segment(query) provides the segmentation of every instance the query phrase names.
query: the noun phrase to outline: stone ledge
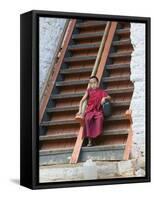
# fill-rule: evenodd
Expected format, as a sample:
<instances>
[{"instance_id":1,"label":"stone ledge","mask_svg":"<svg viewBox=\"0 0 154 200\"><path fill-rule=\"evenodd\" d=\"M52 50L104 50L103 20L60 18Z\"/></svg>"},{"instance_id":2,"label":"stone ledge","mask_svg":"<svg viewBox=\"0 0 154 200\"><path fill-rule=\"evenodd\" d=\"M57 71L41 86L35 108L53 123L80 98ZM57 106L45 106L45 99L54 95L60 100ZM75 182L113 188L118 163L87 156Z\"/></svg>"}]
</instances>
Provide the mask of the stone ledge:
<instances>
[{"instance_id":1,"label":"stone ledge","mask_svg":"<svg viewBox=\"0 0 154 200\"><path fill-rule=\"evenodd\" d=\"M139 158L141 159L133 159L125 161L97 161L95 162L91 160L90 159L85 162L81 162L76 164L62 164L46 166L41 166L40 169L40 182L46 182L67 181L81 180L102 179L111 179L115 178L134 177L138 177L145 176L145 163L144 158Z\"/></svg>"}]
</instances>

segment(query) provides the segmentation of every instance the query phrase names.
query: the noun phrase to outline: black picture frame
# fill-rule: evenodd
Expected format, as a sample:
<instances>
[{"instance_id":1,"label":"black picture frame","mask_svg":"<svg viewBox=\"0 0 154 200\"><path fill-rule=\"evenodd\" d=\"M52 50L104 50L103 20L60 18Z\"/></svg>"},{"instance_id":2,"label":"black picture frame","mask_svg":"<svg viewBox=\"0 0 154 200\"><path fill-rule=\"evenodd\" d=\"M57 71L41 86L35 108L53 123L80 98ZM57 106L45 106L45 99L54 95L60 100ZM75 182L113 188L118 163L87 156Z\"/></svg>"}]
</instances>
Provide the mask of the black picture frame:
<instances>
[{"instance_id":1,"label":"black picture frame","mask_svg":"<svg viewBox=\"0 0 154 200\"><path fill-rule=\"evenodd\" d=\"M99 185L120 184L133 183L150 182L151 173L151 169L150 165L151 161L151 140L150 136L151 108L151 86L150 82L151 78L150 64L151 56L151 19L148 17L124 16L114 15L92 14L82 13L62 12L45 11L33 10L26 13L21 14L20 19L20 95L20 154L20 185L33 189L58 188L66 187L89 186ZM146 24L146 92L146 177L138 177L115 179L102 180L78 181L63 182L45 183L39 183L39 137L38 131L39 125L39 97L39 58L38 60L39 52L39 39L38 34L39 28L38 21L39 17L44 17L78 18L82 18L112 20L137 22Z\"/></svg>"}]
</instances>

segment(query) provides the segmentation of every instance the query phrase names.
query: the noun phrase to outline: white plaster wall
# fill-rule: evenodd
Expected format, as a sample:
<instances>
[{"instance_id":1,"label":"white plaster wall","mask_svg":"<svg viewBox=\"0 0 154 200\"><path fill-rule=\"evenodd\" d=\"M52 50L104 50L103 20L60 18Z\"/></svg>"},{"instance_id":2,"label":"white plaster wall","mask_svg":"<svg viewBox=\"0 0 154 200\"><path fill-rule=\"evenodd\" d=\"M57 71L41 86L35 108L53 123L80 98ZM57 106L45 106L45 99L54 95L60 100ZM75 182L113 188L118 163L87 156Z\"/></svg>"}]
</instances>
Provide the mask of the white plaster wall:
<instances>
[{"instance_id":1,"label":"white plaster wall","mask_svg":"<svg viewBox=\"0 0 154 200\"><path fill-rule=\"evenodd\" d=\"M134 85L134 91L131 103L132 114L133 126L132 125L133 133L133 140L132 157L138 158L137 157L145 156L145 24L139 23L131 23L131 40L134 50L132 54L131 65L131 80L133 81Z\"/></svg>"},{"instance_id":2,"label":"white plaster wall","mask_svg":"<svg viewBox=\"0 0 154 200\"><path fill-rule=\"evenodd\" d=\"M41 95L42 91L48 73L50 69L53 65L51 64L54 62L54 58L56 51L58 45L62 34L65 27L66 19L58 18L54 18L40 17L39 20L39 31L40 35L39 44L39 64L40 62L39 69L39 85L40 93Z\"/></svg>"}]
</instances>

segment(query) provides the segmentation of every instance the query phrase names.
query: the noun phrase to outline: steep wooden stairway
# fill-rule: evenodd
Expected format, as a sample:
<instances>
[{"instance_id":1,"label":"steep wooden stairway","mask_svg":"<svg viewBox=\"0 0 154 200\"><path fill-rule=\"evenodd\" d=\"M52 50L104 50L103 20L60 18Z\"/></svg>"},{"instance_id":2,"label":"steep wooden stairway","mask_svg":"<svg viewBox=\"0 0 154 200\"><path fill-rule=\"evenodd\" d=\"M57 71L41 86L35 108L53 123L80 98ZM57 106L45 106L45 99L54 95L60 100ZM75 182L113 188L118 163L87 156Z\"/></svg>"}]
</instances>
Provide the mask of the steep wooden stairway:
<instances>
[{"instance_id":1,"label":"steep wooden stairway","mask_svg":"<svg viewBox=\"0 0 154 200\"><path fill-rule=\"evenodd\" d=\"M75 114L77 113L79 106L79 102L87 88L88 84L88 79L92 72L94 64L96 60L101 41L107 25L107 21L81 20L72 20L72 22L67 33L66 43L64 46L66 50L60 54L63 58L59 62L57 69L55 67L55 79L51 82L52 86L48 93L48 97L41 111L40 118L40 165L54 164L59 163L69 163L75 155L74 162L81 162L90 158L94 160L121 160L128 159L130 154L132 133L131 128L131 112L129 109L131 99L133 92L133 85L130 80L130 65L132 49L130 38L130 24L126 22L122 22L116 23L115 30L111 31L112 38L109 34L106 42L106 46L103 51L101 60L96 74L99 78L100 82L100 86L106 90L112 98L112 117L105 118L104 127L104 131L99 138L95 140L96 145L91 147L86 147L86 139L82 142L79 137L79 134L81 130L80 124L75 119ZM78 152L76 155L76 147ZM105 57L105 60L103 56L103 52Z\"/></svg>"}]
</instances>

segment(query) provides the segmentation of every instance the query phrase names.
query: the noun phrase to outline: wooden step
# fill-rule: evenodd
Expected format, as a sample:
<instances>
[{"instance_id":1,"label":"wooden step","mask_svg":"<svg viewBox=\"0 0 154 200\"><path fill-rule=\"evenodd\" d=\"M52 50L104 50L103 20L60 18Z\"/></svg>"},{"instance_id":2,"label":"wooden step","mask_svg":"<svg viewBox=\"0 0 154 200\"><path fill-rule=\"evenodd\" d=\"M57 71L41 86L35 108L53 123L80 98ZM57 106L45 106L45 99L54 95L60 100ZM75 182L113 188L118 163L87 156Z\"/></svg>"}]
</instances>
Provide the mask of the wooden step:
<instances>
[{"instance_id":1,"label":"wooden step","mask_svg":"<svg viewBox=\"0 0 154 200\"><path fill-rule=\"evenodd\" d=\"M109 117L105 118L105 121L117 121L128 120L128 118L124 115L120 114L118 115L113 115Z\"/></svg>"},{"instance_id":2,"label":"wooden step","mask_svg":"<svg viewBox=\"0 0 154 200\"><path fill-rule=\"evenodd\" d=\"M42 141L49 141L53 140L68 139L72 139L77 137L77 134L69 133L65 134L67 133L63 134L57 134L43 135L39 137L39 140ZM102 133L102 137L105 136L110 136L123 135L127 135L128 133L128 129L121 129L117 130L107 130Z\"/></svg>"},{"instance_id":3,"label":"wooden step","mask_svg":"<svg viewBox=\"0 0 154 200\"><path fill-rule=\"evenodd\" d=\"M74 119L67 119L65 120L58 120L44 121L40 123L40 126L48 126L63 125L67 125L65 124L69 125L72 124L76 124L80 123L78 122Z\"/></svg>"},{"instance_id":4,"label":"wooden step","mask_svg":"<svg viewBox=\"0 0 154 200\"><path fill-rule=\"evenodd\" d=\"M82 22L76 24L76 28L84 28L95 27L102 26L106 26L106 22L101 21L97 22L96 21L94 22L87 22L89 23L84 22L80 23Z\"/></svg>"},{"instance_id":5,"label":"wooden step","mask_svg":"<svg viewBox=\"0 0 154 200\"><path fill-rule=\"evenodd\" d=\"M70 134L66 133L68 134L59 134L45 135L40 136L39 139L41 141L46 141L57 140L68 139L72 139L77 138L77 135L72 133L73 134L69 133Z\"/></svg>"},{"instance_id":6,"label":"wooden step","mask_svg":"<svg viewBox=\"0 0 154 200\"><path fill-rule=\"evenodd\" d=\"M96 56L71 56L73 57L68 57L64 58L64 62L66 63L73 62L77 62L90 61L95 61L96 60Z\"/></svg>"},{"instance_id":7,"label":"wooden step","mask_svg":"<svg viewBox=\"0 0 154 200\"><path fill-rule=\"evenodd\" d=\"M69 45L68 50L72 51L87 50L87 49L90 50L94 49L98 49L100 45L100 42L96 42L98 43L86 44L77 44ZM112 44L112 46L120 46L127 45L131 44L131 40L129 39L125 40L114 41Z\"/></svg>"},{"instance_id":8,"label":"wooden step","mask_svg":"<svg viewBox=\"0 0 154 200\"><path fill-rule=\"evenodd\" d=\"M85 94L83 93L68 93L66 94L59 94L51 95L51 97L49 98L54 99L67 99L70 98L68 99L73 98L80 98Z\"/></svg>"},{"instance_id":9,"label":"wooden step","mask_svg":"<svg viewBox=\"0 0 154 200\"><path fill-rule=\"evenodd\" d=\"M73 40L76 40L81 39L79 40L84 39L91 39L96 38L103 37L104 31L99 31L99 32L85 33L83 33L73 34L72 37Z\"/></svg>"},{"instance_id":10,"label":"wooden step","mask_svg":"<svg viewBox=\"0 0 154 200\"><path fill-rule=\"evenodd\" d=\"M49 98L54 99L60 99L75 98L80 98L86 93L74 93L76 94L72 93L67 93L69 94L61 94L51 95L51 97ZM128 93L132 93L134 89L135 88L131 87L129 88L123 88L113 89L109 89L105 90L107 91L109 95L116 94L118 94L125 93L123 94Z\"/></svg>"},{"instance_id":11,"label":"wooden step","mask_svg":"<svg viewBox=\"0 0 154 200\"><path fill-rule=\"evenodd\" d=\"M86 80L76 80L64 81L60 81L56 82L56 86L60 87L61 86L66 86L79 85L83 85L88 84L89 80L88 79Z\"/></svg>"},{"instance_id":12,"label":"wooden step","mask_svg":"<svg viewBox=\"0 0 154 200\"><path fill-rule=\"evenodd\" d=\"M115 33L118 35L123 35L131 33L130 32L130 28L125 28L121 29L117 29Z\"/></svg>"},{"instance_id":13,"label":"wooden step","mask_svg":"<svg viewBox=\"0 0 154 200\"><path fill-rule=\"evenodd\" d=\"M129 39L127 39L125 40L113 41L112 45L115 46L120 46L127 45L131 44L131 40Z\"/></svg>"},{"instance_id":14,"label":"wooden step","mask_svg":"<svg viewBox=\"0 0 154 200\"><path fill-rule=\"evenodd\" d=\"M84 39L90 39L95 38L102 37L104 33L104 31L98 31L100 32L85 33L81 33L73 34L72 37L73 40ZM130 32L130 28L125 28L123 29L117 29L116 34L119 35L129 34Z\"/></svg>"},{"instance_id":15,"label":"wooden step","mask_svg":"<svg viewBox=\"0 0 154 200\"><path fill-rule=\"evenodd\" d=\"M126 52L116 53L111 53L109 54L109 58L113 58L126 57L130 57L132 53L132 51L128 52L130 51Z\"/></svg>"},{"instance_id":16,"label":"wooden step","mask_svg":"<svg viewBox=\"0 0 154 200\"><path fill-rule=\"evenodd\" d=\"M77 124L80 122L78 122L74 119L68 119L66 120L58 120L44 121L40 123L40 126L48 126L63 125ZM113 115L107 118L105 118L105 121L117 121L124 120L128 120L128 118L124 115Z\"/></svg>"},{"instance_id":17,"label":"wooden step","mask_svg":"<svg viewBox=\"0 0 154 200\"><path fill-rule=\"evenodd\" d=\"M130 88L121 88L113 89L109 89L105 90L109 93L107 94L120 94L124 93L122 94L128 93L132 93L134 89L133 87L128 87Z\"/></svg>"},{"instance_id":18,"label":"wooden step","mask_svg":"<svg viewBox=\"0 0 154 200\"><path fill-rule=\"evenodd\" d=\"M102 137L105 136L110 136L123 135L128 135L128 131L130 130L127 129L118 129L114 130L104 130L103 134L102 132Z\"/></svg>"},{"instance_id":19,"label":"wooden step","mask_svg":"<svg viewBox=\"0 0 154 200\"><path fill-rule=\"evenodd\" d=\"M72 51L79 50L89 50L98 49L100 45L100 42L96 43L92 44L94 43L91 44L78 44L70 45L68 48L68 50Z\"/></svg>"},{"instance_id":20,"label":"wooden step","mask_svg":"<svg viewBox=\"0 0 154 200\"><path fill-rule=\"evenodd\" d=\"M72 111L78 110L79 108L79 106L69 106L65 107L58 107L48 108L46 109L47 113L58 112Z\"/></svg>"},{"instance_id":21,"label":"wooden step","mask_svg":"<svg viewBox=\"0 0 154 200\"><path fill-rule=\"evenodd\" d=\"M102 81L105 82L113 82L117 81L121 82L122 81L126 81L130 80L130 76L114 76L112 77L104 77Z\"/></svg>"},{"instance_id":22,"label":"wooden step","mask_svg":"<svg viewBox=\"0 0 154 200\"><path fill-rule=\"evenodd\" d=\"M90 158L93 160L106 160L104 161L111 160L123 160L123 155L125 147L125 145L123 144L116 144L112 145L103 145L88 147L86 146L81 148L81 150L78 162L83 162ZM73 150L73 148L65 148L61 149L54 149L44 150L40 150L39 155L40 153L40 165L48 165L62 163L69 163Z\"/></svg>"},{"instance_id":23,"label":"wooden step","mask_svg":"<svg viewBox=\"0 0 154 200\"><path fill-rule=\"evenodd\" d=\"M63 69L59 72L62 74L69 74L80 73L84 73L91 72L92 71L92 67L81 67L79 68L71 68Z\"/></svg>"},{"instance_id":24,"label":"wooden step","mask_svg":"<svg viewBox=\"0 0 154 200\"><path fill-rule=\"evenodd\" d=\"M66 106L62 107L58 107L48 108L46 110L47 113L59 112L72 111L77 111L79 108L79 106ZM112 103L112 107L116 107L129 106L130 105L130 101L124 101L120 102L116 102Z\"/></svg>"},{"instance_id":25,"label":"wooden step","mask_svg":"<svg viewBox=\"0 0 154 200\"><path fill-rule=\"evenodd\" d=\"M106 69L110 70L117 69L121 69L130 68L130 63L125 63L127 64L114 64L106 65Z\"/></svg>"},{"instance_id":26,"label":"wooden step","mask_svg":"<svg viewBox=\"0 0 154 200\"><path fill-rule=\"evenodd\" d=\"M116 102L112 103L113 108L114 107L118 107L129 106L130 105L130 101L123 101L121 102Z\"/></svg>"}]
</instances>

